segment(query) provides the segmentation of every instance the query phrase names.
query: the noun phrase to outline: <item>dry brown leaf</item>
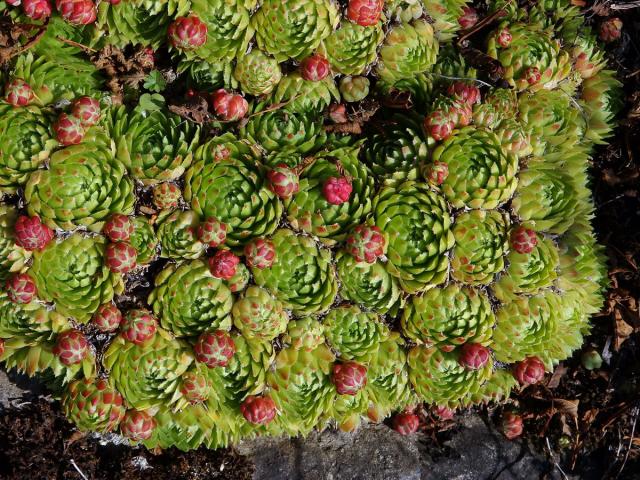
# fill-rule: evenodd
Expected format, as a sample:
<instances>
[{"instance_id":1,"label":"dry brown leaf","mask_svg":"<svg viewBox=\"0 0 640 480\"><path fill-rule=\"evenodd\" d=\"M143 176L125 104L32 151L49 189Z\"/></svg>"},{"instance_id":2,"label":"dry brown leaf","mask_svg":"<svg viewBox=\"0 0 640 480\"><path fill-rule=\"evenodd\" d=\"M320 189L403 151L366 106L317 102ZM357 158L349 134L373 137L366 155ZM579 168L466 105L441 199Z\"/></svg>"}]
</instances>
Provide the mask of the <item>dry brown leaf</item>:
<instances>
[{"instance_id":1,"label":"dry brown leaf","mask_svg":"<svg viewBox=\"0 0 640 480\"><path fill-rule=\"evenodd\" d=\"M561 363L560 363L554 371L547 384L547 388L552 389L557 388L559 385L561 380L567 372L568 368Z\"/></svg>"},{"instance_id":2,"label":"dry brown leaf","mask_svg":"<svg viewBox=\"0 0 640 480\"><path fill-rule=\"evenodd\" d=\"M579 400L554 399L553 400L553 404L556 411L560 413L569 415L575 419L579 418L578 417L578 412Z\"/></svg>"}]
</instances>

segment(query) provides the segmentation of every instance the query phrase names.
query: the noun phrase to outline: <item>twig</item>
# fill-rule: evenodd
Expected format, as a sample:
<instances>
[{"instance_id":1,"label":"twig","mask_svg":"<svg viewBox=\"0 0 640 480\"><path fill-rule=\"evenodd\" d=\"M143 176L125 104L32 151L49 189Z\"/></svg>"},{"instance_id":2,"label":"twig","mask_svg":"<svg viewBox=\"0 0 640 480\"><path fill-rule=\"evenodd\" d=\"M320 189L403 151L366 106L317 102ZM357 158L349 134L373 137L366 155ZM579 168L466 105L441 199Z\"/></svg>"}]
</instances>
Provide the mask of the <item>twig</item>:
<instances>
[{"instance_id":1,"label":"twig","mask_svg":"<svg viewBox=\"0 0 640 480\"><path fill-rule=\"evenodd\" d=\"M82 478L84 480L89 480L83 472L82 472L73 459L71 459L70 462L71 464L76 470Z\"/></svg>"},{"instance_id":2,"label":"twig","mask_svg":"<svg viewBox=\"0 0 640 480\"><path fill-rule=\"evenodd\" d=\"M477 78L459 77L449 76L433 73L428 73L428 75L446 79L451 80L463 80L475 82L482 84L484 86L488 87L492 87L494 86Z\"/></svg>"},{"instance_id":3,"label":"twig","mask_svg":"<svg viewBox=\"0 0 640 480\"><path fill-rule=\"evenodd\" d=\"M640 1L632 1L627 3L613 4L608 7L612 10L629 10L638 7L640 7Z\"/></svg>"},{"instance_id":4,"label":"twig","mask_svg":"<svg viewBox=\"0 0 640 480\"><path fill-rule=\"evenodd\" d=\"M555 459L550 443L549 438L545 436L546 444L549 451L549 454L552 462L554 466L558 469L564 480L568 480L568 476L566 474Z\"/></svg>"},{"instance_id":5,"label":"twig","mask_svg":"<svg viewBox=\"0 0 640 480\"><path fill-rule=\"evenodd\" d=\"M504 5L498 10L494 12L490 15L484 18L475 25L457 40L457 43L460 47L464 41L468 38L476 33L487 25L493 22L494 20L502 18L507 15L506 8L514 2L511 0Z\"/></svg>"},{"instance_id":6,"label":"twig","mask_svg":"<svg viewBox=\"0 0 640 480\"><path fill-rule=\"evenodd\" d=\"M638 416L639 411L636 405L633 412L633 420L632 429L629 442L625 456L622 464L615 478L617 479L621 474L625 467L630 453L632 444L634 439L635 432Z\"/></svg>"},{"instance_id":7,"label":"twig","mask_svg":"<svg viewBox=\"0 0 640 480\"><path fill-rule=\"evenodd\" d=\"M72 46L74 46L83 50L87 52L94 53L98 51L77 42L58 36L57 39Z\"/></svg>"}]
</instances>

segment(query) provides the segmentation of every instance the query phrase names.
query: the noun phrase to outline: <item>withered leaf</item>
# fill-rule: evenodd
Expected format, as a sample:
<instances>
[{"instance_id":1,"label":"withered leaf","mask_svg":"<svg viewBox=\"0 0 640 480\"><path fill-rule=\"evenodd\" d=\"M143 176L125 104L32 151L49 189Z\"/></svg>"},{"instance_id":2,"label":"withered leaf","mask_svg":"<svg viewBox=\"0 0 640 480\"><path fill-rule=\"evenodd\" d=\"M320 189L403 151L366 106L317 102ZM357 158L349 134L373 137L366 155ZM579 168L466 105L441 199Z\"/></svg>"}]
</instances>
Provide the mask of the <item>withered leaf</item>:
<instances>
[{"instance_id":1,"label":"withered leaf","mask_svg":"<svg viewBox=\"0 0 640 480\"><path fill-rule=\"evenodd\" d=\"M552 389L557 388L559 385L561 380L567 372L568 368L561 363L556 367L553 373L547 384L547 388Z\"/></svg>"}]
</instances>

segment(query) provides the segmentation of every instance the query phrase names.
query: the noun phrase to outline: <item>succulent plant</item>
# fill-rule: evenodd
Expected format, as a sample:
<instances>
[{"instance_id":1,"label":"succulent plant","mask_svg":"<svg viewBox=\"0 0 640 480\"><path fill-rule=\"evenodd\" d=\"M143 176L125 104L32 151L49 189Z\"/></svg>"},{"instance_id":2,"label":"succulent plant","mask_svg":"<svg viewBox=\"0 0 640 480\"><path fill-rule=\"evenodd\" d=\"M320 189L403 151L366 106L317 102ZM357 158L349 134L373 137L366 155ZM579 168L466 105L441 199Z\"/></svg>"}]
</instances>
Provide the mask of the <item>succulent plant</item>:
<instances>
[{"instance_id":1,"label":"succulent plant","mask_svg":"<svg viewBox=\"0 0 640 480\"><path fill-rule=\"evenodd\" d=\"M452 276L457 280L470 285L478 285L491 283L495 275L500 273L505 268L504 256L508 248L508 236L509 220L507 215L495 210L473 210L463 213L457 217L453 229L453 234L456 241L451 260Z\"/></svg>"},{"instance_id":2,"label":"succulent plant","mask_svg":"<svg viewBox=\"0 0 640 480\"><path fill-rule=\"evenodd\" d=\"M461 287L456 284L451 284L443 288L436 288L429 290L422 296L415 296L405 309L402 318L403 333L409 338L416 342L437 347L443 350L449 350L469 342L488 344L491 338L492 330L496 322L488 297L480 291L467 287Z\"/></svg>"},{"instance_id":3,"label":"succulent plant","mask_svg":"<svg viewBox=\"0 0 640 480\"><path fill-rule=\"evenodd\" d=\"M339 21L339 16L335 4L328 0L306 0L302 3L291 0L280 1L274 0L266 0L251 18L251 23L256 32L256 38L259 48L273 55L279 62L288 58L301 59L307 56L317 49L320 44L336 27Z\"/></svg>"},{"instance_id":4,"label":"succulent plant","mask_svg":"<svg viewBox=\"0 0 640 480\"><path fill-rule=\"evenodd\" d=\"M56 308L60 313L74 318L81 323L86 323L99 306L110 301L116 293L121 293L124 289L120 275L112 273L104 263L106 242L101 237L85 237L81 234L75 233L65 239L50 243L42 252L34 252L33 263L28 273L35 280L39 298L56 304Z\"/></svg>"},{"instance_id":5,"label":"succulent plant","mask_svg":"<svg viewBox=\"0 0 640 480\"><path fill-rule=\"evenodd\" d=\"M134 197L133 184L126 174L124 167L114 157L110 150L97 142L71 146L51 154L48 170L36 170L29 176L24 193L28 211L31 216L39 216L46 225L52 228L72 230L79 226L84 226L95 232L101 231L107 218L113 213L129 214L133 212Z\"/></svg>"},{"instance_id":6,"label":"succulent plant","mask_svg":"<svg viewBox=\"0 0 640 480\"><path fill-rule=\"evenodd\" d=\"M187 172L184 193L185 199L190 202L194 212L203 217L214 217L228 225L227 244L234 246L245 243L258 236L269 235L275 231L282 209L279 199L268 189L262 172L262 168L256 161L247 145L239 142L229 133L200 148L200 157ZM211 161L211 148L215 145L228 145L236 150L226 158L216 162Z\"/></svg>"},{"instance_id":7,"label":"succulent plant","mask_svg":"<svg viewBox=\"0 0 640 480\"><path fill-rule=\"evenodd\" d=\"M240 57L234 71L234 77L238 81L243 92L252 95L262 95L269 94L276 86L279 82L282 76L282 72L278 63L274 58L268 56L263 52L257 49L255 49L241 57Z\"/></svg>"},{"instance_id":8,"label":"succulent plant","mask_svg":"<svg viewBox=\"0 0 640 480\"><path fill-rule=\"evenodd\" d=\"M427 70L435 63L439 48L438 40L436 40L432 26L424 20L417 20L413 22L397 25L391 28L386 37L379 54L379 62L376 68L377 73L383 81L391 84Z\"/></svg>"},{"instance_id":9,"label":"succulent plant","mask_svg":"<svg viewBox=\"0 0 640 480\"><path fill-rule=\"evenodd\" d=\"M389 186L382 189L374 199L373 216L375 223L386 236L389 242L387 253L388 259L387 268L391 274L397 277L403 289L409 293L419 292L444 282L448 272L449 260L445 253L453 247L454 239L451 229L451 219L446 202L443 197L433 191L425 184L412 181L407 181L396 187Z\"/></svg>"},{"instance_id":10,"label":"succulent plant","mask_svg":"<svg viewBox=\"0 0 640 480\"><path fill-rule=\"evenodd\" d=\"M229 288L219 279L214 277L205 263L198 259L178 265L169 265L155 277L155 287L149 296L148 303L160 320L161 326L179 337L197 335L209 329L219 329L228 330L231 326L231 311L233 300Z\"/></svg>"},{"instance_id":11,"label":"succulent plant","mask_svg":"<svg viewBox=\"0 0 640 480\"><path fill-rule=\"evenodd\" d=\"M272 240L275 247L277 261L270 267L252 270L256 283L270 291L282 302L285 307L291 309L298 314L320 313L326 311L331 305L337 293L337 284L329 250L322 249L309 237L297 236L292 230L280 229L273 235ZM281 260L287 257L287 261Z\"/></svg>"},{"instance_id":12,"label":"succulent plant","mask_svg":"<svg viewBox=\"0 0 640 480\"><path fill-rule=\"evenodd\" d=\"M5 104L0 104L0 191L8 193L14 193L18 187L24 186L30 173L39 168L51 151L58 143L52 136L49 113L35 106L30 106L18 109Z\"/></svg>"},{"instance_id":13,"label":"succulent plant","mask_svg":"<svg viewBox=\"0 0 640 480\"><path fill-rule=\"evenodd\" d=\"M371 203L374 187L374 181L367 167L358 161L359 147L343 147L317 156L314 163L302 172L300 179L299 190L287 203L287 218L293 227L330 241L344 239L349 228L360 223L371 210ZM343 175L349 175L348 179Z\"/></svg>"},{"instance_id":14,"label":"succulent plant","mask_svg":"<svg viewBox=\"0 0 640 480\"><path fill-rule=\"evenodd\" d=\"M513 390L533 384L581 347L590 330L589 316L601 310L606 283L606 258L595 237L588 167L594 146L608 140L621 102L621 87L596 37L615 42L621 25L614 18L592 31L570 0L540 0L523 10L507 0L490 0L481 13L500 19L488 33L479 27L479 13L468 0L135 0L57 0L54 14L51 0L0 1L13 22L47 24L33 45L17 38L19 51L0 73L0 192L8 195L0 207L0 357L4 368L42 377L61 394L64 411L83 431L116 431L150 449L221 448L258 435L299 436L334 425L344 431L389 417L399 435L421 430L419 411L447 423L459 408L507 400ZM497 86L486 86L464 46L451 41L460 30L473 35L488 57L481 76ZM522 434L522 418L507 410L503 419L509 438ZM585 368L598 368L594 355L584 360ZM167 52L176 70L165 68Z\"/></svg>"},{"instance_id":15,"label":"succulent plant","mask_svg":"<svg viewBox=\"0 0 640 480\"><path fill-rule=\"evenodd\" d=\"M62 398L62 406L66 416L72 420L81 431L92 431L109 432L116 429L125 415L125 408L122 395L105 380L82 379L72 382L67 388Z\"/></svg>"},{"instance_id":16,"label":"succulent plant","mask_svg":"<svg viewBox=\"0 0 640 480\"><path fill-rule=\"evenodd\" d=\"M234 303L232 312L234 324L242 333L248 339L256 338L267 341L272 340L285 331L288 322L288 318L282 307L281 303L275 299L265 290L259 287L250 287L244 292L243 296Z\"/></svg>"},{"instance_id":17,"label":"succulent plant","mask_svg":"<svg viewBox=\"0 0 640 480\"><path fill-rule=\"evenodd\" d=\"M522 417L518 415L513 412L505 412L502 417L501 422L501 428L503 433L507 439L512 440L518 437L522 434L523 430L523 422Z\"/></svg>"},{"instance_id":18,"label":"succulent plant","mask_svg":"<svg viewBox=\"0 0 640 480\"><path fill-rule=\"evenodd\" d=\"M125 107L119 107L110 112L110 132L116 144L116 157L129 171L132 176L146 184L152 184L173 180L181 176L190 165L192 161L191 150L197 145L199 137L199 128L190 123L183 122L179 116L159 110L150 113L139 111L128 112Z\"/></svg>"},{"instance_id":19,"label":"succulent plant","mask_svg":"<svg viewBox=\"0 0 640 480\"><path fill-rule=\"evenodd\" d=\"M449 174L441 186L442 191L446 198L454 207L459 208L465 207L475 209L479 208L492 209L506 202L512 195L518 183L518 162L516 157L503 148L499 138L492 132L471 127L465 127L435 148L432 157L432 161L445 163L448 167Z\"/></svg>"}]
</instances>

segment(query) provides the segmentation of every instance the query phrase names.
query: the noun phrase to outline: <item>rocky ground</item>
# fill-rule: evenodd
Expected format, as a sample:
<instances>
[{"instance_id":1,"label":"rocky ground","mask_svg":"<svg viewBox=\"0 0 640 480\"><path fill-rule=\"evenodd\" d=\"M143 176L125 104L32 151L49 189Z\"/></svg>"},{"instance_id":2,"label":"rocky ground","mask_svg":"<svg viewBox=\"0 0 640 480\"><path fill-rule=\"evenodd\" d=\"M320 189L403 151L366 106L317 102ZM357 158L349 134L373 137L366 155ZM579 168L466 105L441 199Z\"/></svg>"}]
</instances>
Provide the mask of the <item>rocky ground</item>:
<instances>
[{"instance_id":1,"label":"rocky ground","mask_svg":"<svg viewBox=\"0 0 640 480\"><path fill-rule=\"evenodd\" d=\"M542 454L532 451L525 441L509 442L489 423L476 414L465 415L440 446L427 441L424 435L401 437L385 425L364 427L352 434L328 430L305 439L262 439L242 442L237 453L247 458L233 458L234 465L228 465L228 456L220 453L213 458L203 458L171 452L155 457L143 451L128 449L93 438L77 438L72 429L58 414L55 403L51 409L43 402L31 403L34 393L24 390L8 379L5 372L0 372L0 404L4 410L0 415L0 461L0 478L23 478L28 471L55 472L56 478L72 479L123 478L132 479L153 474L153 478L180 478L166 468L164 456L177 464L194 460L208 464L209 470L194 470L189 478L221 478L237 480L244 478L279 480L312 479L317 480L441 480L514 479L561 478L553 465ZM3 458L10 448L25 451L35 451L17 443L21 442L36 448L40 433L32 431L29 439L12 440L6 431L8 423L18 423L21 429L27 425L56 428L62 435L59 446L50 436L42 438L55 450L48 456L46 450L20 462L25 469L10 474L6 462L16 462L15 458ZM31 387L37 393L37 385L18 378L18 383L24 388ZM243 460L246 464L242 470L237 467ZM256 469L251 476L251 462ZM111 463L105 462L105 457L110 457ZM18 409L27 415L18 415ZM145 466L153 469L144 471Z\"/></svg>"}]
</instances>

